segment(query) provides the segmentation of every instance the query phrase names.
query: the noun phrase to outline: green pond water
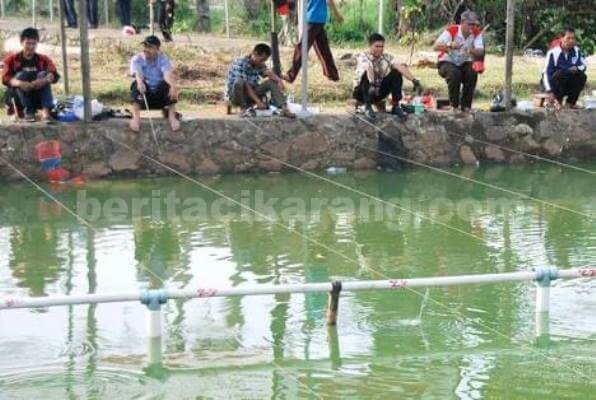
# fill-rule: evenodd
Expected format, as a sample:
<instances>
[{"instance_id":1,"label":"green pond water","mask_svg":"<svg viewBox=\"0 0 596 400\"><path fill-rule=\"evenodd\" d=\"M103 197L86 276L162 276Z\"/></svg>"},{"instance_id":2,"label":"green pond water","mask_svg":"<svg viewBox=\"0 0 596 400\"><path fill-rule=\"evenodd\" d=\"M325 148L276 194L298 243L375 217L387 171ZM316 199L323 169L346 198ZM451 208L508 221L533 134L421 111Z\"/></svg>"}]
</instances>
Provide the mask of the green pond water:
<instances>
[{"instance_id":1,"label":"green pond water","mask_svg":"<svg viewBox=\"0 0 596 400\"><path fill-rule=\"evenodd\" d=\"M43 186L51 193L90 222L89 228L27 184L0 185L0 297L123 292L135 292L144 288L192 288L419 277L522 271L551 266L564 269L596 265L596 176L557 167L535 165L522 167L492 167L451 172L491 183L568 209L557 208L423 169L391 173L350 173L329 178L363 192L357 194L302 175L235 176L202 180L209 186L244 205L245 209L187 181L177 178L92 182L83 187ZM325 326L327 294L270 295L169 301L164 307L163 364L149 364L145 307L136 302L0 311L0 399L191 399L214 398L247 399L596 399L596 280L556 281L551 290L550 337L535 339L534 320L535 287L533 283L506 283L416 290L346 292L341 295L337 328ZM377 203L361 193L386 201ZM596 163L583 166L596 171ZM258 209L257 217L246 208Z\"/></svg>"}]
</instances>

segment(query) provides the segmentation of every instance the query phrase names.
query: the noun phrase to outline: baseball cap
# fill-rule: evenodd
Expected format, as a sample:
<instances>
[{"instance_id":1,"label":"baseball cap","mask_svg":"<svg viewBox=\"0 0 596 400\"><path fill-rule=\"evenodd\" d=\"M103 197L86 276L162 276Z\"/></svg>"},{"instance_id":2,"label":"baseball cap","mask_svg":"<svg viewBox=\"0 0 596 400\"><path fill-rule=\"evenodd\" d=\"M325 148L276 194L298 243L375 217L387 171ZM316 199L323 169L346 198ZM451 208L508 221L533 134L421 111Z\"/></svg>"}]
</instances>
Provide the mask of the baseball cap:
<instances>
[{"instance_id":1,"label":"baseball cap","mask_svg":"<svg viewBox=\"0 0 596 400\"><path fill-rule=\"evenodd\" d=\"M145 46L151 47L155 47L159 48L161 45L161 43L158 37L154 35L149 35L151 36L147 36L142 43Z\"/></svg>"}]
</instances>

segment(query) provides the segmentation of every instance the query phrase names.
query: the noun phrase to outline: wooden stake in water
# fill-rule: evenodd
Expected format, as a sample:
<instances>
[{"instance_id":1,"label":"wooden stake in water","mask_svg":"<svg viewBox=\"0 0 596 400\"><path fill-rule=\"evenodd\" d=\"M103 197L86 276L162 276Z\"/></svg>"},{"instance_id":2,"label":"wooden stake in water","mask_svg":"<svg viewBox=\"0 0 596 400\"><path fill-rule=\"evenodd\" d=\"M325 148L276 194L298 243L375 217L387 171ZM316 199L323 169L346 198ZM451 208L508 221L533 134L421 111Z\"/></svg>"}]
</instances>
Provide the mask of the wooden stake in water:
<instances>
[{"instance_id":1,"label":"wooden stake in water","mask_svg":"<svg viewBox=\"0 0 596 400\"><path fill-rule=\"evenodd\" d=\"M340 281L335 281L332 285L332 290L328 294L327 319L327 325L332 326L337 324L337 318L339 302L340 293L342 288L342 285Z\"/></svg>"}]
</instances>

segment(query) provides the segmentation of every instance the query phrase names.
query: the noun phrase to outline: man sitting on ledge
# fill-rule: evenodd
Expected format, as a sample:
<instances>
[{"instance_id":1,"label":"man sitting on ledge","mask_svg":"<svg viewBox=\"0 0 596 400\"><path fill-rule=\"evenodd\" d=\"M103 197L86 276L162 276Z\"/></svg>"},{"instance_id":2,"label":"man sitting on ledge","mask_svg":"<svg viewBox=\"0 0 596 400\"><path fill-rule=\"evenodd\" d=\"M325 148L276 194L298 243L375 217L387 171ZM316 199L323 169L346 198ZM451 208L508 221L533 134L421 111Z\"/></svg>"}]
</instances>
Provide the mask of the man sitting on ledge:
<instances>
[{"instance_id":1,"label":"man sitting on ledge","mask_svg":"<svg viewBox=\"0 0 596 400\"><path fill-rule=\"evenodd\" d=\"M467 112L471 110L473 98L479 72L473 69L473 59L484 56L484 46L482 32L477 15L471 11L465 11L461 16L461 25L450 25L440 36L435 43L434 50L440 52L438 66L439 75L447 81L450 104L454 111L461 107L462 111Z\"/></svg>"},{"instance_id":2,"label":"man sitting on ledge","mask_svg":"<svg viewBox=\"0 0 596 400\"><path fill-rule=\"evenodd\" d=\"M406 120L406 115L400 107L399 102L402 97L402 92L403 76L413 82L415 91L421 89L419 80L415 78L408 68L395 59L392 55L384 53L385 38L380 34L374 33L368 38L369 50L359 55L358 59L354 84L353 98L359 102L365 104L366 109L365 113L368 118L374 118L375 115L371 105L381 102L384 104L385 99L391 92L392 100L392 108L391 113L397 116L402 120Z\"/></svg>"},{"instance_id":3,"label":"man sitting on ledge","mask_svg":"<svg viewBox=\"0 0 596 400\"><path fill-rule=\"evenodd\" d=\"M53 97L50 85L57 82L59 78L55 65L49 57L36 53L39 36L38 30L34 28L25 28L20 35L22 51L18 53L8 55L4 60L2 81L8 88L5 95L5 100L9 110L9 114L14 113L18 116L24 115L27 122L34 122L37 110L42 109L42 119L47 122L50 118L50 110L53 106Z\"/></svg>"},{"instance_id":4,"label":"man sitting on ledge","mask_svg":"<svg viewBox=\"0 0 596 400\"><path fill-rule=\"evenodd\" d=\"M140 129L140 109L162 109L173 132L179 131L180 127L175 108L175 104L178 99L178 90L171 63L168 57L160 51L161 41L153 35L147 37L142 43L144 47L143 52L134 56L131 60L130 71L135 80L131 86L131 97L133 104L133 117L130 123L130 129L138 133Z\"/></svg>"},{"instance_id":5,"label":"man sitting on ledge","mask_svg":"<svg viewBox=\"0 0 596 400\"><path fill-rule=\"evenodd\" d=\"M261 43L256 45L250 55L238 58L231 64L228 72L225 92L225 96L232 105L240 107L244 113L253 105L262 110L268 109L268 105L264 102L263 98L269 93L271 96L271 103L276 107L282 110L280 115L294 119L295 115L289 111L285 97L282 91L284 87L282 79L268 69L265 63L271 54L271 48L266 44ZM261 83L260 80L264 76L270 78Z\"/></svg>"},{"instance_id":6,"label":"man sitting on ledge","mask_svg":"<svg viewBox=\"0 0 596 400\"><path fill-rule=\"evenodd\" d=\"M577 100L587 81L586 70L587 68L584 56L576 43L575 31L571 28L566 28L563 36L560 40L560 44L549 51L546 56L546 63L543 72L542 81L544 88L549 95L549 101L559 110L566 96L566 106L573 109L580 108L576 104Z\"/></svg>"}]
</instances>

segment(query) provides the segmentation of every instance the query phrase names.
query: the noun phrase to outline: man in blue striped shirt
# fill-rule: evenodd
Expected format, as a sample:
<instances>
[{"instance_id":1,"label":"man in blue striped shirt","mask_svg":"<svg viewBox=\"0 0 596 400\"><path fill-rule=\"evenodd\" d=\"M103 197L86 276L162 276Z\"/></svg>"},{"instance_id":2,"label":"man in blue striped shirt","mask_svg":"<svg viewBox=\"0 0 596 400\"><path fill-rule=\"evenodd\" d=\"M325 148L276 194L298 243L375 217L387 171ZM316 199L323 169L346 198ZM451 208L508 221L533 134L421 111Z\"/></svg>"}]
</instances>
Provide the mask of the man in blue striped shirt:
<instances>
[{"instance_id":1,"label":"man in blue striped shirt","mask_svg":"<svg viewBox=\"0 0 596 400\"><path fill-rule=\"evenodd\" d=\"M564 98L566 97L566 106L573 109L581 108L576 103L580 94L584 87L587 79L586 72L587 67L585 59L580 49L576 44L575 31L571 28L566 28L558 46L552 48L546 55L546 63L543 71L542 82L544 88L549 95L550 102L554 104L557 109L560 109Z\"/></svg>"}]
</instances>

